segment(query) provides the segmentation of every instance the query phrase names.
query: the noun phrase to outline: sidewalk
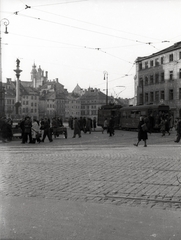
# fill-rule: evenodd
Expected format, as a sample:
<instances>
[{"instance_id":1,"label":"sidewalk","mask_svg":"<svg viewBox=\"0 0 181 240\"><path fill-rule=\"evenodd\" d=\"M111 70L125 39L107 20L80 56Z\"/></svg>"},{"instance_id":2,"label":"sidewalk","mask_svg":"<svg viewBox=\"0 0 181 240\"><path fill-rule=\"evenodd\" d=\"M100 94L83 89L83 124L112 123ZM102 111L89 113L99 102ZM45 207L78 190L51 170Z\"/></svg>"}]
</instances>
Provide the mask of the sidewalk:
<instances>
[{"instance_id":1,"label":"sidewalk","mask_svg":"<svg viewBox=\"0 0 181 240\"><path fill-rule=\"evenodd\" d=\"M0 240L25 240L29 239L40 240L149 240L153 239L162 240L181 240L181 211L176 211L156 210L137 207L122 207L106 204L87 203L37 198L9 197L0 197Z\"/></svg>"}]
</instances>

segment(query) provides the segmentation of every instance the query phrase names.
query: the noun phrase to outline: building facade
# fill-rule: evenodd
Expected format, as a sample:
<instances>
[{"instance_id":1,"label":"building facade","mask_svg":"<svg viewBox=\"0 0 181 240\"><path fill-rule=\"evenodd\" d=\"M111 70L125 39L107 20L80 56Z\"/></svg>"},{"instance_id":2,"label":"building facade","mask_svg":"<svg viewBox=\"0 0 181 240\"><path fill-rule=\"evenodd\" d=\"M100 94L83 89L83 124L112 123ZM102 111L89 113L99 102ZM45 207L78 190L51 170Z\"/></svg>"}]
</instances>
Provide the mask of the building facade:
<instances>
[{"instance_id":1,"label":"building facade","mask_svg":"<svg viewBox=\"0 0 181 240\"><path fill-rule=\"evenodd\" d=\"M178 42L173 45L161 51L155 53L151 55L144 57L138 57L136 61L135 91L135 96L137 96L137 105L148 104L164 104L169 105L171 110L175 117L181 117L181 42Z\"/></svg>"}]
</instances>

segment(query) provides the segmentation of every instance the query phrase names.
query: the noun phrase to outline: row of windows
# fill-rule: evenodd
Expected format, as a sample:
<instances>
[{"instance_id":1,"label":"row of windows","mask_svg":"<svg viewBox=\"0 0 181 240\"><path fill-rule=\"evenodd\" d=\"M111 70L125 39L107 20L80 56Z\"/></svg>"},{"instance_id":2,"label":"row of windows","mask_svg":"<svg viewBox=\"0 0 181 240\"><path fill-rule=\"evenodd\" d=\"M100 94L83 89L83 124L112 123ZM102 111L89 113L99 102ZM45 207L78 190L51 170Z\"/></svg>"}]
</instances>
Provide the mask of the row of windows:
<instances>
[{"instance_id":1,"label":"row of windows","mask_svg":"<svg viewBox=\"0 0 181 240\"><path fill-rule=\"evenodd\" d=\"M146 61L144 63L144 67L142 62L140 63L139 64L139 70L146 69L150 67L150 68L156 66L163 65L165 62L165 60L163 56L159 59L160 58L155 58L154 60ZM169 54L169 62L174 62L172 61L176 60L178 59L174 59L174 57L173 53L171 54ZM179 59L181 59L181 50L179 53Z\"/></svg>"},{"instance_id":2,"label":"row of windows","mask_svg":"<svg viewBox=\"0 0 181 240\"><path fill-rule=\"evenodd\" d=\"M29 109L27 108L22 108L22 113L29 113ZM32 112L37 113L37 109L31 109L30 112L32 113L34 113Z\"/></svg>"},{"instance_id":3,"label":"row of windows","mask_svg":"<svg viewBox=\"0 0 181 240\"><path fill-rule=\"evenodd\" d=\"M27 96L22 96L23 99L29 99L30 96L30 99L35 100L39 99L38 98L38 96L32 96L34 95L29 96L25 95Z\"/></svg>"},{"instance_id":4,"label":"row of windows","mask_svg":"<svg viewBox=\"0 0 181 240\"><path fill-rule=\"evenodd\" d=\"M82 105L81 108L82 109L96 109L97 108L96 105L86 106Z\"/></svg>"},{"instance_id":5,"label":"row of windows","mask_svg":"<svg viewBox=\"0 0 181 240\"><path fill-rule=\"evenodd\" d=\"M14 99L6 99L6 104L11 104L9 105L14 104L15 104L15 103Z\"/></svg>"},{"instance_id":6,"label":"row of windows","mask_svg":"<svg viewBox=\"0 0 181 240\"><path fill-rule=\"evenodd\" d=\"M90 115L88 114L93 115L97 115L97 110L85 111L82 110L81 113L81 115Z\"/></svg>"},{"instance_id":7,"label":"row of windows","mask_svg":"<svg viewBox=\"0 0 181 240\"><path fill-rule=\"evenodd\" d=\"M158 91L146 93L144 94L144 102L152 102L156 101L157 102L161 100L165 100L165 92L163 89L162 91ZM173 89L169 89L169 100L173 100L174 98L174 91ZM142 102L143 100L143 96L141 93L139 97L140 102ZM179 99L181 99L181 88L179 88Z\"/></svg>"},{"instance_id":8,"label":"row of windows","mask_svg":"<svg viewBox=\"0 0 181 240\"><path fill-rule=\"evenodd\" d=\"M147 85L157 84L158 83L163 82L165 81L165 77L164 72L160 72L162 73L156 73L149 76L145 76L144 79L141 77L139 79L139 86L142 86L142 84ZM174 80L174 78L173 71L169 71L169 80ZM181 69L179 69L179 79L181 79Z\"/></svg>"}]
</instances>

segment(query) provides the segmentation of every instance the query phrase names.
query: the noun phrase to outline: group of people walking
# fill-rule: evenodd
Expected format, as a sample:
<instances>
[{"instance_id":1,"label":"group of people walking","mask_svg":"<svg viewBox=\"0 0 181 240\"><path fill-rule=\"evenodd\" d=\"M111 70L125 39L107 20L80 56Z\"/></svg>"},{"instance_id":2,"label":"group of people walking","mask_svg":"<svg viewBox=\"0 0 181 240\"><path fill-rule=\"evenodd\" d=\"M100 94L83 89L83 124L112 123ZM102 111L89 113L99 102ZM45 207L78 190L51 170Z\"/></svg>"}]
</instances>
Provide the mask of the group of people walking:
<instances>
[{"instance_id":1,"label":"group of people walking","mask_svg":"<svg viewBox=\"0 0 181 240\"><path fill-rule=\"evenodd\" d=\"M97 125L96 120L96 118L93 119L93 120L90 118L81 117L79 118L75 117L75 118L70 117L69 120L69 126L73 131L73 138L75 138L77 134L78 135L80 139L81 136L81 132L86 133L88 132L90 135L93 129L95 131Z\"/></svg>"},{"instance_id":2,"label":"group of people walking","mask_svg":"<svg viewBox=\"0 0 181 240\"><path fill-rule=\"evenodd\" d=\"M28 143L37 143L44 142L47 137L50 142L54 141L53 140L52 136L56 137L57 132L57 128L63 126L62 119L54 117L51 120L46 117L41 119L39 122L36 118L31 119L28 115L18 124L21 129L22 136L21 137L23 144ZM96 118L93 119L89 118L81 118L83 117L77 118L69 118L69 127L73 130L73 134L72 138L75 138L77 134L80 139L81 136L81 132L90 134L97 128ZM162 135L160 136L164 137L167 132L168 136L173 127L175 128L176 132L175 142L179 142L181 138L181 118L177 118L174 124L173 120L173 116L169 117L164 115L162 115L159 120L157 124L160 131ZM144 147L147 147L148 133L152 134L153 128L149 117L140 116L140 120L137 128L138 130L137 142L133 145L138 146L142 139L144 143ZM12 141L13 137L12 125L13 121L9 118L2 118L0 121L0 126L2 142L6 143L7 142ZM109 118L111 119L105 118L102 129L103 134L105 130L110 136L114 136L115 132L114 123L114 117Z\"/></svg>"}]
</instances>

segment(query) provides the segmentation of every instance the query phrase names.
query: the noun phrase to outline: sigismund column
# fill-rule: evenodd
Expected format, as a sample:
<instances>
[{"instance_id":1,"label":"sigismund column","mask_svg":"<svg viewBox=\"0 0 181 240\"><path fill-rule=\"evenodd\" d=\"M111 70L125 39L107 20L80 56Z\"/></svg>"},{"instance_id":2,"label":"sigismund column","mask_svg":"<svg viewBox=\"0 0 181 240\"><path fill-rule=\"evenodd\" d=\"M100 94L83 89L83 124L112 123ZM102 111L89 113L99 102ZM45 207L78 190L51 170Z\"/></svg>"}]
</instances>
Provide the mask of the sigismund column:
<instances>
[{"instance_id":1,"label":"sigismund column","mask_svg":"<svg viewBox=\"0 0 181 240\"><path fill-rule=\"evenodd\" d=\"M20 93L19 82L20 73L23 71L20 69L20 60L18 59L17 58L16 63L17 63L16 68L14 71L16 72L16 78L17 76L16 85L16 92L15 107L15 112L17 119L19 116L19 108L21 105L19 97L20 97Z\"/></svg>"}]
</instances>

